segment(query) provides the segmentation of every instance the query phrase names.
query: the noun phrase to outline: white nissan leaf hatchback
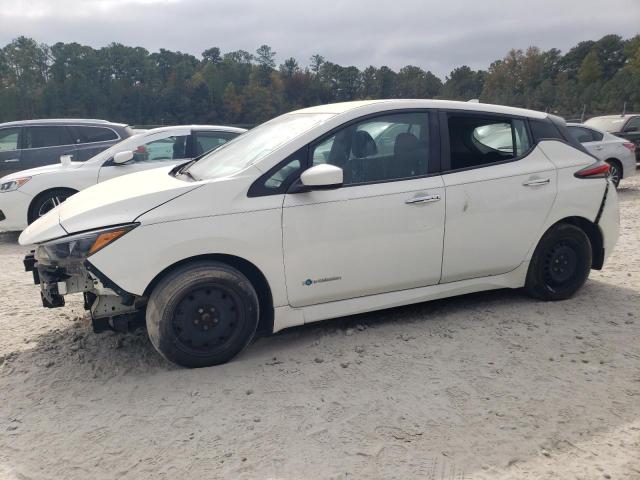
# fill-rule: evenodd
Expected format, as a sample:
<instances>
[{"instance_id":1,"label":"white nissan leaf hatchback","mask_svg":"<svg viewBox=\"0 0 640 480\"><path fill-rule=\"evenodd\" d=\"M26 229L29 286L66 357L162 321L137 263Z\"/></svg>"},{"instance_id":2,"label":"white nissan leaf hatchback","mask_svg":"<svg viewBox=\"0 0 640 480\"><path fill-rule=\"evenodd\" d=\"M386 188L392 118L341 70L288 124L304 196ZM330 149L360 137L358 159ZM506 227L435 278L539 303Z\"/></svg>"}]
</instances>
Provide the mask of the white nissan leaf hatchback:
<instances>
[{"instance_id":1,"label":"white nissan leaf hatchback","mask_svg":"<svg viewBox=\"0 0 640 480\"><path fill-rule=\"evenodd\" d=\"M566 300L582 286L592 269L600 269L618 238L618 210L616 192L608 179L608 165L594 158L570 135L561 119L539 112L486 104L425 100L378 100L325 105L292 112L268 121L201 158L183 164L131 174L93 186L73 196L27 228L20 237L20 244L37 246L25 259L26 270L32 271L45 307L61 307L66 294L82 292L96 330L125 330L143 317L153 344L167 359L184 366L199 367L226 362L243 350L258 331L274 332L304 323L489 289L523 287L530 295L545 300Z\"/></svg>"}]
</instances>

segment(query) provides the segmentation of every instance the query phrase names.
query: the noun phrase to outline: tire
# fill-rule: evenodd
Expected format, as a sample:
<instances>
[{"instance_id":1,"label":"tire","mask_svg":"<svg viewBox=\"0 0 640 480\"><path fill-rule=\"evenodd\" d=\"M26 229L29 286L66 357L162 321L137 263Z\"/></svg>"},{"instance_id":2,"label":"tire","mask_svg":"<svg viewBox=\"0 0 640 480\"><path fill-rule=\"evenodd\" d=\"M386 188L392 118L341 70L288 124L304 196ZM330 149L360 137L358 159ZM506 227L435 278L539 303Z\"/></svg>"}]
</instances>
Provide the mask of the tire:
<instances>
[{"instance_id":1,"label":"tire","mask_svg":"<svg viewBox=\"0 0 640 480\"><path fill-rule=\"evenodd\" d=\"M563 300L572 297L586 281L590 273L592 262L592 248L589 239L583 230L573 225L567 224L559 224L546 232L535 249L528 271L525 286L526 292L533 297L549 301Z\"/></svg>"},{"instance_id":2,"label":"tire","mask_svg":"<svg viewBox=\"0 0 640 480\"><path fill-rule=\"evenodd\" d=\"M28 216L28 224L32 223L39 218L77 192L74 190L63 188L57 188L45 192L37 196L36 198L30 206Z\"/></svg>"},{"instance_id":3,"label":"tire","mask_svg":"<svg viewBox=\"0 0 640 480\"><path fill-rule=\"evenodd\" d=\"M613 184L617 189L619 185L622 178L623 173L622 166L617 160L607 160L606 162L610 167L609 175Z\"/></svg>"},{"instance_id":4,"label":"tire","mask_svg":"<svg viewBox=\"0 0 640 480\"><path fill-rule=\"evenodd\" d=\"M146 312L146 322L149 338L160 354L168 360L183 367L194 368L216 365L228 362L248 345L254 336L258 325L259 313L259 302L256 292L249 280L239 271L223 263L211 261L198 261L180 267L167 274L154 288L149 299Z\"/></svg>"}]
</instances>

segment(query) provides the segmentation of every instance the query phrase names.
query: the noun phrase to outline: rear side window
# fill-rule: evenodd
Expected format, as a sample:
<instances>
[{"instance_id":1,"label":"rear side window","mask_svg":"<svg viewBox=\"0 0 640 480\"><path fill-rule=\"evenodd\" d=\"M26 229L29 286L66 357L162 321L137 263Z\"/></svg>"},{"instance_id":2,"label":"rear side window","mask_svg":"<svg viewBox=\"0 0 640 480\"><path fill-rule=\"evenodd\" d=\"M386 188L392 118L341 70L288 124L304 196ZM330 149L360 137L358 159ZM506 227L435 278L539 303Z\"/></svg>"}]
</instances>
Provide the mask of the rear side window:
<instances>
[{"instance_id":1,"label":"rear side window","mask_svg":"<svg viewBox=\"0 0 640 480\"><path fill-rule=\"evenodd\" d=\"M520 119L513 119L483 115L451 114L448 117L450 164L451 170L474 168L515 159L525 154L531 148L531 141L525 122Z\"/></svg>"},{"instance_id":2,"label":"rear side window","mask_svg":"<svg viewBox=\"0 0 640 480\"><path fill-rule=\"evenodd\" d=\"M0 130L0 151L12 151L18 149L18 144L19 134L20 128L9 128Z\"/></svg>"},{"instance_id":3,"label":"rear side window","mask_svg":"<svg viewBox=\"0 0 640 480\"><path fill-rule=\"evenodd\" d=\"M25 140L24 144L26 148L37 148L52 147L66 145L70 145L74 143L65 126L35 126L26 128Z\"/></svg>"},{"instance_id":4,"label":"rear side window","mask_svg":"<svg viewBox=\"0 0 640 480\"><path fill-rule=\"evenodd\" d=\"M75 137L75 143L90 143L117 140L120 138L115 131L109 128L85 126L74 126L70 127Z\"/></svg>"},{"instance_id":5,"label":"rear side window","mask_svg":"<svg viewBox=\"0 0 640 480\"><path fill-rule=\"evenodd\" d=\"M590 130L593 138L593 141L602 141L604 136L605 135L601 132L596 131L594 130Z\"/></svg>"},{"instance_id":6,"label":"rear side window","mask_svg":"<svg viewBox=\"0 0 640 480\"><path fill-rule=\"evenodd\" d=\"M217 148L238 135L237 133L229 132L205 131L194 132L195 148L194 156L198 156Z\"/></svg>"},{"instance_id":7,"label":"rear side window","mask_svg":"<svg viewBox=\"0 0 640 480\"><path fill-rule=\"evenodd\" d=\"M570 133L578 142L583 143L590 142L594 141L592 130L586 128L574 126L568 126L567 128Z\"/></svg>"}]
</instances>

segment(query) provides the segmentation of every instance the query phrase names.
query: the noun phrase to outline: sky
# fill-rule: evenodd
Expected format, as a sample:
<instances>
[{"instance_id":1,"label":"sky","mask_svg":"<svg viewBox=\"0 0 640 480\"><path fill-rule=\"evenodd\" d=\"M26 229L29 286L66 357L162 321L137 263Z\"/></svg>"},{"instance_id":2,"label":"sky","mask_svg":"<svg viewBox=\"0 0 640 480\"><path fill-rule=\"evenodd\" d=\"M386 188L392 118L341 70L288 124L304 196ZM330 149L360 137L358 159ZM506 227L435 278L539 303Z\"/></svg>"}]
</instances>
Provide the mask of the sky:
<instances>
[{"instance_id":1,"label":"sky","mask_svg":"<svg viewBox=\"0 0 640 480\"><path fill-rule=\"evenodd\" d=\"M383 2L374 0L269 0L0 0L0 47L22 34L49 45L59 42L76 42L97 48L115 42L156 51L162 48L199 55L206 49L217 45L223 52L241 49L253 52L262 44L270 45L277 54L277 64L292 56L303 66L308 65L310 56L319 53L328 60L344 66L354 65L360 68L386 65L397 70L408 63L429 70L443 78L456 66L466 65L486 69L492 61L501 58L512 48L525 49L532 45L545 49L558 48L564 52L581 40L596 40L606 34L614 33L626 38L640 33L640 0L471 0L396 0Z\"/></svg>"}]
</instances>

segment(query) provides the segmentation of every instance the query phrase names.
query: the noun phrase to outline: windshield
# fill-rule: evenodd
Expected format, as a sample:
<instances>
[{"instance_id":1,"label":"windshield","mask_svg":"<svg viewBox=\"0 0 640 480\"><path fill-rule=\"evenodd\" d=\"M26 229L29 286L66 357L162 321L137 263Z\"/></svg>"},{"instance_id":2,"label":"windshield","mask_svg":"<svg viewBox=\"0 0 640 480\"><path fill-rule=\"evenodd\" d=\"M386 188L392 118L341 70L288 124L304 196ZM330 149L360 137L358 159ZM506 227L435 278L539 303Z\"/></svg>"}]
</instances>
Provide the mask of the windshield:
<instances>
[{"instance_id":1,"label":"windshield","mask_svg":"<svg viewBox=\"0 0 640 480\"><path fill-rule=\"evenodd\" d=\"M331 117L334 114L297 114L293 113L280 116L260 125L222 146L190 166L187 170L191 176L197 179L205 179L218 178L231 175L240 171L255 163L289 141Z\"/></svg>"},{"instance_id":2,"label":"windshield","mask_svg":"<svg viewBox=\"0 0 640 480\"><path fill-rule=\"evenodd\" d=\"M588 120L584 123L595 128L609 132L618 132L622 131L623 126L628 117L596 117Z\"/></svg>"}]
</instances>

